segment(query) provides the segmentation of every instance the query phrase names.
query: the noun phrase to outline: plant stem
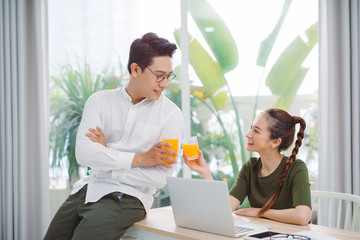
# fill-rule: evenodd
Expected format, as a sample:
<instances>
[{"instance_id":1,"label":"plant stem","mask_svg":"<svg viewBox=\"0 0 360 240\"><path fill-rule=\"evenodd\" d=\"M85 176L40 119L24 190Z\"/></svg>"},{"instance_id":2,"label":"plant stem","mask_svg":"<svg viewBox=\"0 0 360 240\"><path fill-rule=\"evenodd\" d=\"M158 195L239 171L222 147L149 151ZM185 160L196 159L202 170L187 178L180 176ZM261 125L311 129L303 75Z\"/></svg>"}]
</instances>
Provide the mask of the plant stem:
<instances>
[{"instance_id":1,"label":"plant stem","mask_svg":"<svg viewBox=\"0 0 360 240\"><path fill-rule=\"evenodd\" d=\"M244 163L247 161L245 152L245 148L244 144L243 135L242 129L240 125L240 120L236 106L231 92L230 87L226 79L224 77L228 90L229 94L232 104L235 114L237 127L238 131L239 143L240 143L241 157L242 163Z\"/></svg>"},{"instance_id":2,"label":"plant stem","mask_svg":"<svg viewBox=\"0 0 360 240\"><path fill-rule=\"evenodd\" d=\"M193 96L205 105L216 117L223 130L226 140L226 141L228 144L227 148L228 148L232 166L234 176L235 178L238 174L238 172L239 172L237 163L236 158L233 147L232 148L231 140L221 119L218 111L211 108L211 106L201 99L195 96Z\"/></svg>"}]
</instances>

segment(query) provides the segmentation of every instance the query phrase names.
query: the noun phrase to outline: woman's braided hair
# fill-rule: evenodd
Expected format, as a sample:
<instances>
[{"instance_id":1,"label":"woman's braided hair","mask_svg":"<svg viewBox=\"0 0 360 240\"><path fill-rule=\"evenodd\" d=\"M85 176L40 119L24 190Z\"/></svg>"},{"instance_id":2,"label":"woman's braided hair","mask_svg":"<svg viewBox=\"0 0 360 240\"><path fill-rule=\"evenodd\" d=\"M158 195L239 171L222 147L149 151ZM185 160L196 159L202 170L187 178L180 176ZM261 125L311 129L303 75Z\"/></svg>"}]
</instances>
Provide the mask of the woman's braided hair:
<instances>
[{"instance_id":1,"label":"woman's braided hair","mask_svg":"<svg viewBox=\"0 0 360 240\"><path fill-rule=\"evenodd\" d=\"M280 182L278 188L268 201L260 210L257 217L261 217L264 213L272 207L276 201L279 195L281 189L284 183L288 170L290 166L294 161L301 145L304 137L304 133L306 126L305 120L303 118L291 115L285 111L280 109L269 109L262 113L269 123L270 139L276 139L280 138L281 142L278 149L280 152L289 148L293 141L295 132L295 126L298 122L300 124L300 128L295 143L295 147L294 147L290 156L285 163L285 166L282 172Z\"/></svg>"}]
</instances>

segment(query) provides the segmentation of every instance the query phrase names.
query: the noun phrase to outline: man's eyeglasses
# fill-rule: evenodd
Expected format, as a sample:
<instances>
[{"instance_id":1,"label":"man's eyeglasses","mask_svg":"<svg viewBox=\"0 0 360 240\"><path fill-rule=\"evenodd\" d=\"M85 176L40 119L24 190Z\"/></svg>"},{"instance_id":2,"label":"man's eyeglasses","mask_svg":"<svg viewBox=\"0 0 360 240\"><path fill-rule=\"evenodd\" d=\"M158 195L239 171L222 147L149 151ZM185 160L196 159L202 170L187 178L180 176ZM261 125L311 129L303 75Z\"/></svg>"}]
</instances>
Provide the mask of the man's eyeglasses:
<instances>
[{"instance_id":1,"label":"man's eyeglasses","mask_svg":"<svg viewBox=\"0 0 360 240\"><path fill-rule=\"evenodd\" d=\"M166 74L157 74L152 71L149 67L145 66L148 69L157 77L156 82L159 83L165 80L165 79L169 82L173 80L174 78L175 80L176 75L174 73Z\"/></svg>"}]
</instances>

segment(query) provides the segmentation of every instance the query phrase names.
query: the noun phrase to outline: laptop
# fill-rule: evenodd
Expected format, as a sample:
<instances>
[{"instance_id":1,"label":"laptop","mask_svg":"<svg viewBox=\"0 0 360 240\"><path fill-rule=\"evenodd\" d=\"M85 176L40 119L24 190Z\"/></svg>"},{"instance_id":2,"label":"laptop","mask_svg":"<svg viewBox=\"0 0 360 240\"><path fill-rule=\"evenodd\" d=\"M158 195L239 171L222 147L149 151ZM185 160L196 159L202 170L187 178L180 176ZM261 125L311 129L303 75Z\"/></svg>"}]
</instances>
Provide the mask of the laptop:
<instances>
[{"instance_id":1,"label":"laptop","mask_svg":"<svg viewBox=\"0 0 360 240\"><path fill-rule=\"evenodd\" d=\"M240 237L255 232L268 229L271 227L270 226L245 222L241 221L232 212L227 183L222 181L213 181L198 179L167 177L167 184L176 225L178 226L202 231L231 237Z\"/></svg>"}]
</instances>

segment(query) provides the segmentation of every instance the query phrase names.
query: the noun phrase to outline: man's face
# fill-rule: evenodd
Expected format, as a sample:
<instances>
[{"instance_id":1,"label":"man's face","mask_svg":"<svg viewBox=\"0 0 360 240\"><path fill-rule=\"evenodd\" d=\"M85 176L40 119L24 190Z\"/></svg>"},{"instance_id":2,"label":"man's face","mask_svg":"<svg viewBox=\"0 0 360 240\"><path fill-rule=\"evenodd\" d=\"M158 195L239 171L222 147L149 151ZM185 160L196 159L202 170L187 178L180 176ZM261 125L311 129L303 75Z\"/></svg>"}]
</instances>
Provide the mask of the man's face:
<instances>
[{"instance_id":1,"label":"man's face","mask_svg":"<svg viewBox=\"0 0 360 240\"><path fill-rule=\"evenodd\" d=\"M168 80L164 79L162 82L157 82L161 80L161 76L168 75L172 72L172 64L170 56L162 56L160 57L154 57L152 65L147 66L142 72L139 68L138 74L136 79L136 86L137 98L147 98L150 100L158 100L160 97L163 91L168 85Z\"/></svg>"}]
</instances>

